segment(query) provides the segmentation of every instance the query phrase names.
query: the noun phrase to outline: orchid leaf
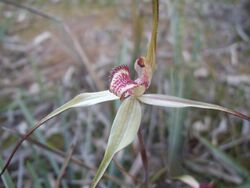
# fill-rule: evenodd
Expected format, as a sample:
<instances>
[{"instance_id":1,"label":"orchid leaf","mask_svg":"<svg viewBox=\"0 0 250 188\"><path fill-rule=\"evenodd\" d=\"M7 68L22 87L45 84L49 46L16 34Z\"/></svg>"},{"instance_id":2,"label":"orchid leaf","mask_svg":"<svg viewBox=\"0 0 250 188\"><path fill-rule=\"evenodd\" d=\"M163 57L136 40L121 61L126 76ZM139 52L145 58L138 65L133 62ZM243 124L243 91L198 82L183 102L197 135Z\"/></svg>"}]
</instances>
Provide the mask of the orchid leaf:
<instances>
[{"instance_id":1,"label":"orchid leaf","mask_svg":"<svg viewBox=\"0 0 250 188\"><path fill-rule=\"evenodd\" d=\"M159 16L159 4L158 0L152 0L153 6L152 4L153 12L153 27L151 35L151 37L147 52L146 59L146 63L148 63L152 69L154 71L156 68L156 61L155 63L156 55L157 37L158 24Z\"/></svg>"},{"instance_id":2,"label":"orchid leaf","mask_svg":"<svg viewBox=\"0 0 250 188\"><path fill-rule=\"evenodd\" d=\"M140 97L137 98L143 103L151 105L167 107L183 108L186 107L193 107L206 109L210 109L222 111L232 114L246 120L250 121L250 117L241 113L237 112L221 106L213 104L196 101L186 99L172 96L156 94L145 94Z\"/></svg>"},{"instance_id":3,"label":"orchid leaf","mask_svg":"<svg viewBox=\"0 0 250 188\"><path fill-rule=\"evenodd\" d=\"M43 124L50 119L63 112L71 108L76 107L83 107L92 105L107 101L109 101L119 99L118 97L111 93L107 90L103 91L90 93L83 93L78 95L71 100L66 103L60 107L56 109L49 114L38 122L34 127L28 130L28 131L17 144L13 150L4 167L0 174L0 176L2 175L8 166L12 159L15 153L25 139L26 139L38 128Z\"/></svg>"},{"instance_id":4,"label":"orchid leaf","mask_svg":"<svg viewBox=\"0 0 250 188\"><path fill-rule=\"evenodd\" d=\"M107 147L105 152L104 157L94 178L91 187L92 188L96 187L97 184L103 175L108 166L116 152L117 152L130 144L135 138L137 134L140 125L141 119L141 107L139 102L134 97L130 97L126 99L125 99L118 110L118 111L113 123L108 141Z\"/></svg>"},{"instance_id":5,"label":"orchid leaf","mask_svg":"<svg viewBox=\"0 0 250 188\"><path fill-rule=\"evenodd\" d=\"M225 166L231 169L232 169L245 178L249 178L250 177L250 173L248 169L247 169L236 160L234 159L230 156L216 147L211 144L208 140L198 135L197 136L197 137L201 143L205 146L206 146L213 156L223 163Z\"/></svg>"}]
</instances>

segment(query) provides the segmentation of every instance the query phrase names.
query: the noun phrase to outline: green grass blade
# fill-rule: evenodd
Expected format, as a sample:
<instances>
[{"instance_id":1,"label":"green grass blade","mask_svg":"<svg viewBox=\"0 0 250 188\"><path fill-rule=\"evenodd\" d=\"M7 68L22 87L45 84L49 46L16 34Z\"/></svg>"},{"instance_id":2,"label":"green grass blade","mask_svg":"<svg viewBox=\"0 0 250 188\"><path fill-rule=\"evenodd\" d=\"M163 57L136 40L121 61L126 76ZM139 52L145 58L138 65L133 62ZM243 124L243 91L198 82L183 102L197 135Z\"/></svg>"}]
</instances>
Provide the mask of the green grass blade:
<instances>
[{"instance_id":1,"label":"green grass blade","mask_svg":"<svg viewBox=\"0 0 250 188\"><path fill-rule=\"evenodd\" d=\"M35 120L30 109L28 107L24 100L21 99L23 98L19 98L18 100L17 98L17 103L19 106L25 118L29 125L29 126L33 126L35 124ZM48 155L48 158L51 165L56 173L59 173L59 166L55 160L51 155ZM39 131L38 131L34 133L36 134L35 135L40 142L42 143L46 143L46 140L43 134ZM36 154L32 155L36 161L40 161L42 160L40 156L35 153ZM40 169L40 170L41 175L44 171L47 171L43 168L44 166L42 164L37 167ZM44 182L49 182L48 177L46 176L44 176ZM68 188L64 186L62 186L65 188Z\"/></svg>"},{"instance_id":2,"label":"green grass blade","mask_svg":"<svg viewBox=\"0 0 250 188\"><path fill-rule=\"evenodd\" d=\"M35 168L33 167L31 163L27 163L27 168L29 171L31 175L33 182L33 186L36 188L43 188L36 172L37 172Z\"/></svg>"},{"instance_id":3,"label":"green grass blade","mask_svg":"<svg viewBox=\"0 0 250 188\"><path fill-rule=\"evenodd\" d=\"M183 146L185 141L184 130L185 129L184 124L186 117L186 110L182 109L171 109L170 112L168 124L168 129L169 133L168 140L168 160L169 172L172 176L176 176L184 173L182 171L182 166L181 166L183 159L182 152L183 154ZM171 78L171 93L176 96L183 97L190 88L185 88L184 80L187 80L187 77L179 71L178 67L174 67L170 70Z\"/></svg>"},{"instance_id":4,"label":"green grass blade","mask_svg":"<svg viewBox=\"0 0 250 188\"><path fill-rule=\"evenodd\" d=\"M114 120L111 130L106 150L104 156L104 157L94 178L91 187L92 188L96 187L97 184L103 175L105 171L110 163L115 153L127 146L134 140L137 134L140 125L141 119L141 108L140 103L135 99L136 98L130 97L126 99L125 99L121 105Z\"/></svg>"},{"instance_id":5,"label":"green grass blade","mask_svg":"<svg viewBox=\"0 0 250 188\"><path fill-rule=\"evenodd\" d=\"M223 163L228 167L232 168L235 171L242 176L246 178L249 178L250 176L250 172L241 165L235 160L219 149L211 144L208 140L202 137L198 136L197 137L202 144L207 147L214 157L215 157Z\"/></svg>"}]
</instances>

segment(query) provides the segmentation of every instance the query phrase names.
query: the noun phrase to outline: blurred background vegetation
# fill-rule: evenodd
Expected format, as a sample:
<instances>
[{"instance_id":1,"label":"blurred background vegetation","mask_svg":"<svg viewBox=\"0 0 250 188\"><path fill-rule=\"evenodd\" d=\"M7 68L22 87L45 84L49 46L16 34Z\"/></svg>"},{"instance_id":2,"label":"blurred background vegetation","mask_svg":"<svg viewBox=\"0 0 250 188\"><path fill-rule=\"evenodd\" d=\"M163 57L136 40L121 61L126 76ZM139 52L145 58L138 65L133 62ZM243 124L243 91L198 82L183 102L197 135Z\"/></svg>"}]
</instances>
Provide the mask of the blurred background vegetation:
<instances>
[{"instance_id":1,"label":"blurred background vegetation","mask_svg":"<svg viewBox=\"0 0 250 188\"><path fill-rule=\"evenodd\" d=\"M48 0L32 0L10 1L0 0L0 156L1 168L21 135L37 121L57 107L81 92L88 92L108 89L108 72L115 66L122 64L132 65L136 57L144 55L150 35L152 14L150 0L123 1L119 0ZM158 67L149 92L168 94L218 104L249 114L250 106L250 2L246 0L175 0L160 0L160 17L157 56ZM182 110L158 108L147 106L144 110L142 128L149 160L150 187L186 187L172 178L179 175L190 174L202 183L213 183L215 187L250 187L250 123L220 112L206 110L188 109ZM102 158L112 122L119 103L107 103L87 108L70 110L51 120L39 129L19 150L0 183L0 187L53 187L58 184L62 188L77 187L88 187ZM140 187L143 177L143 169L137 142L117 154L101 182L99 187ZM62 167L71 156L71 160L64 171Z\"/></svg>"}]
</instances>

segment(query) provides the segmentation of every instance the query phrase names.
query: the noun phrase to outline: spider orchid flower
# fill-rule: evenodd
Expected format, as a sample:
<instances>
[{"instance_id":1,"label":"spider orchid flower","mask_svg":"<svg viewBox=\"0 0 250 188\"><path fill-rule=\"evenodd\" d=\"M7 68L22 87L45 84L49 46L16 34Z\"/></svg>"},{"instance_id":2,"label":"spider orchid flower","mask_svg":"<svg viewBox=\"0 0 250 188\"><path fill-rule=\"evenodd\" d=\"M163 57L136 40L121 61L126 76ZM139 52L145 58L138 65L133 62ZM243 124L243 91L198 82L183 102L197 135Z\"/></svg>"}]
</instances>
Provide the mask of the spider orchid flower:
<instances>
[{"instance_id":1,"label":"spider orchid flower","mask_svg":"<svg viewBox=\"0 0 250 188\"><path fill-rule=\"evenodd\" d=\"M139 77L133 81L130 77L129 68L124 65L117 67L110 72L110 86L109 90L99 92L87 93L83 93L78 95L63 105L52 112L36 124L36 126L30 130L28 132L20 141L16 146L13 151L1 173L1 176L9 164L16 151L24 140L45 122L59 114L71 108L78 107L84 107L104 102L116 100L121 100L122 102L118 110L112 125L104 157L94 178L91 187L95 187L100 180L112 159L116 153L130 144L135 139L141 122L142 114L141 103L150 105L166 107L173 107L177 108L192 107L217 110L226 112L247 120L250 121L250 117L241 113L229 109L218 105L195 101L172 96L157 94L144 94L150 84L150 71L147 70L146 58L140 57L135 61L135 69L138 73Z\"/></svg>"},{"instance_id":2,"label":"spider orchid flower","mask_svg":"<svg viewBox=\"0 0 250 188\"><path fill-rule=\"evenodd\" d=\"M113 69L110 74L110 83L109 90L89 93L83 93L78 95L60 107L56 109L38 122L33 128L29 130L21 140L17 143L0 174L1 176L8 166L15 153L25 139L44 123L50 119L71 108L78 107L84 107L108 101L121 100L122 102L118 110L112 125L105 153L101 163L90 187L93 188L97 185L107 168L115 154L133 142L136 137L141 122L142 114L141 104L145 104L166 107L182 108L187 107L192 107L217 110L223 111L234 115L246 120L250 121L250 117L248 116L221 106L207 103L190 100L167 95L155 94L144 94L147 89L149 88L153 74L156 68L155 60L157 35L158 19L158 0L153 0L153 28L149 45L146 57L140 57L135 61L134 68L138 75L138 79L132 80L130 76L130 71L127 65L122 65Z\"/></svg>"}]
</instances>

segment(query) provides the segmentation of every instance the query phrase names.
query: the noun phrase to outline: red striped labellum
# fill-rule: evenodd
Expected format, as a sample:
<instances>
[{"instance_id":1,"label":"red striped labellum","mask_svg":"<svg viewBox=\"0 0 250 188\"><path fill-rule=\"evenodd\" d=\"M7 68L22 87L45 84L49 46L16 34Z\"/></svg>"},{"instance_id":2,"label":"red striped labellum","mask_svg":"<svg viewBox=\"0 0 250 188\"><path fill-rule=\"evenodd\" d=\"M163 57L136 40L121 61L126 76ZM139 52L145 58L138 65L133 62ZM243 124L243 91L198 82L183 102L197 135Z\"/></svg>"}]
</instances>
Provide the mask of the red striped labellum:
<instances>
[{"instance_id":1,"label":"red striped labellum","mask_svg":"<svg viewBox=\"0 0 250 188\"><path fill-rule=\"evenodd\" d=\"M130 71L128 66L124 65L119 66L113 69L110 74L110 85L109 90L121 99L123 99L129 96L141 96L149 86L149 77L147 74L147 68L145 65L145 58L141 57L136 60L135 65L135 69L138 74L138 78L136 80L132 80L130 75Z\"/></svg>"}]
</instances>

